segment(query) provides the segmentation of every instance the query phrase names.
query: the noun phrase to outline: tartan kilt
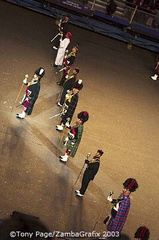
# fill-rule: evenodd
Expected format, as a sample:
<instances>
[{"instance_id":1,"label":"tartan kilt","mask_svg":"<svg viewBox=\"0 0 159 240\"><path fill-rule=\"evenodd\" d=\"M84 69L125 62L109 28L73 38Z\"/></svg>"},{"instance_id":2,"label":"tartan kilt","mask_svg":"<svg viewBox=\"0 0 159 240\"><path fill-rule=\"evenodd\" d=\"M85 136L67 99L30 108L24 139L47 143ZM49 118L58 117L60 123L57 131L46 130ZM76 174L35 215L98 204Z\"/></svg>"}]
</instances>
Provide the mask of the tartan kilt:
<instances>
[{"instance_id":1,"label":"tartan kilt","mask_svg":"<svg viewBox=\"0 0 159 240\"><path fill-rule=\"evenodd\" d=\"M78 128L78 132L77 139L74 145L72 145L73 140L68 140L67 145L66 143L66 148L70 150L70 155L68 156L73 157L74 157L76 153L80 143L82 137L83 129L83 125L81 124L76 124L76 125Z\"/></svg>"}]
</instances>

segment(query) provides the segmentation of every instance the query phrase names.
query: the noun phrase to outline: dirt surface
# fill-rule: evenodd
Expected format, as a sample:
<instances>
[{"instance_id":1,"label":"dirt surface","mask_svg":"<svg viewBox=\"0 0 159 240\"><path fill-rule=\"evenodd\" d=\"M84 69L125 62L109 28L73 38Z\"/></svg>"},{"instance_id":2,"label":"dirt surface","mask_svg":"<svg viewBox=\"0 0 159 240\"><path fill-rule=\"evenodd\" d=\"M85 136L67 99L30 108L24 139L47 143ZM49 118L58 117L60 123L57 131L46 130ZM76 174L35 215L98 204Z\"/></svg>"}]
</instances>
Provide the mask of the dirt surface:
<instances>
[{"instance_id":1,"label":"dirt surface","mask_svg":"<svg viewBox=\"0 0 159 240\"><path fill-rule=\"evenodd\" d=\"M159 169L159 88L158 81L154 82L149 78L154 72L156 54L146 50L134 47L129 51L125 43L97 34L75 26L70 26L73 34L70 48L76 43L81 44L75 66L80 68L79 78L83 79L84 87L80 93L80 99L72 123L76 120L77 113L86 109L90 114L90 120L85 124L83 137L77 153L74 159L70 158L66 165L58 161L59 154L64 153L65 149L61 143L64 134L58 133L54 128L61 119L55 118L50 121L49 117L60 111L56 104L61 88L56 83L59 77L54 75L55 71L50 65L54 60L57 53L51 49L50 40L56 32L55 20L9 3L0 1L0 36L1 56L0 60L1 84L0 110L1 114L0 118L1 154L0 166L1 170L0 179L0 218L7 218L14 210L37 216L49 227L50 231L57 230L65 232L71 231L82 231L89 232L93 230L97 232L105 230L105 225L101 222L110 211L111 207L105 199L110 191L114 190L114 197L118 197L122 188L122 183L129 177L136 178L139 184L139 188L131 197L131 209L123 230L123 239L132 240L134 233L140 225L145 225L149 228L151 233L150 240L158 240L158 225L159 213L158 209L159 185L158 175ZM15 108L23 95L25 86L19 94L25 74L29 74L30 80L35 70L41 66L45 68L46 74L41 83L41 91L31 116L27 116L24 121L16 119L16 113L21 112L21 107ZM73 186L83 164L86 155L89 151L92 155L100 148L104 151L101 161L100 169L94 180L89 186L82 200L74 196L74 190L79 188L81 179Z\"/></svg>"}]
</instances>

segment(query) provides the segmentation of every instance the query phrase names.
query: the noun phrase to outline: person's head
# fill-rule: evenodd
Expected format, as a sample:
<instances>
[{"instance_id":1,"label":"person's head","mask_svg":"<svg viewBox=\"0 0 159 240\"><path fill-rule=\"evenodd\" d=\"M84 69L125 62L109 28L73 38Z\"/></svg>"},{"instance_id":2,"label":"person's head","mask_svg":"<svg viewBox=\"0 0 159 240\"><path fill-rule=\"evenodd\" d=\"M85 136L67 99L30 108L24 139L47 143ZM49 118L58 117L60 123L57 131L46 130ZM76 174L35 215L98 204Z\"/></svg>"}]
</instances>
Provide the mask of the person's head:
<instances>
[{"instance_id":1,"label":"person's head","mask_svg":"<svg viewBox=\"0 0 159 240\"><path fill-rule=\"evenodd\" d=\"M66 16L65 17L65 21L69 21L70 20L70 16L68 15Z\"/></svg>"},{"instance_id":2,"label":"person's head","mask_svg":"<svg viewBox=\"0 0 159 240\"><path fill-rule=\"evenodd\" d=\"M72 37L72 33L71 32L67 32L66 34L66 38L70 39Z\"/></svg>"},{"instance_id":3,"label":"person's head","mask_svg":"<svg viewBox=\"0 0 159 240\"><path fill-rule=\"evenodd\" d=\"M73 92L75 92L75 88L77 92L79 92L81 89L82 91L83 85L82 80L80 79L74 83L73 88ZM78 90L79 91L77 91L77 90Z\"/></svg>"},{"instance_id":4,"label":"person's head","mask_svg":"<svg viewBox=\"0 0 159 240\"><path fill-rule=\"evenodd\" d=\"M41 78L45 75L45 71L44 68L40 67L41 68L36 69L34 73L34 80L41 80Z\"/></svg>"},{"instance_id":5,"label":"person's head","mask_svg":"<svg viewBox=\"0 0 159 240\"><path fill-rule=\"evenodd\" d=\"M101 150L97 150L96 154L94 155L97 157L101 157L102 156L104 152Z\"/></svg>"},{"instance_id":6,"label":"person's head","mask_svg":"<svg viewBox=\"0 0 159 240\"><path fill-rule=\"evenodd\" d=\"M88 121L89 117L89 113L87 111L83 111L79 113L78 112L77 118L83 123L87 121Z\"/></svg>"},{"instance_id":7,"label":"person's head","mask_svg":"<svg viewBox=\"0 0 159 240\"><path fill-rule=\"evenodd\" d=\"M134 236L134 240L148 240L149 238L150 232L148 228L144 226L139 227L136 231Z\"/></svg>"},{"instance_id":8,"label":"person's head","mask_svg":"<svg viewBox=\"0 0 159 240\"><path fill-rule=\"evenodd\" d=\"M79 68L76 68L72 71L74 75L77 75L79 72Z\"/></svg>"},{"instance_id":9,"label":"person's head","mask_svg":"<svg viewBox=\"0 0 159 240\"><path fill-rule=\"evenodd\" d=\"M75 53L79 50L78 49L77 47L73 47L72 50L73 53Z\"/></svg>"},{"instance_id":10,"label":"person's head","mask_svg":"<svg viewBox=\"0 0 159 240\"><path fill-rule=\"evenodd\" d=\"M136 191L137 187L138 189L138 184L136 180L132 178L128 178L123 184L123 193L124 195L128 195L132 192Z\"/></svg>"}]
</instances>

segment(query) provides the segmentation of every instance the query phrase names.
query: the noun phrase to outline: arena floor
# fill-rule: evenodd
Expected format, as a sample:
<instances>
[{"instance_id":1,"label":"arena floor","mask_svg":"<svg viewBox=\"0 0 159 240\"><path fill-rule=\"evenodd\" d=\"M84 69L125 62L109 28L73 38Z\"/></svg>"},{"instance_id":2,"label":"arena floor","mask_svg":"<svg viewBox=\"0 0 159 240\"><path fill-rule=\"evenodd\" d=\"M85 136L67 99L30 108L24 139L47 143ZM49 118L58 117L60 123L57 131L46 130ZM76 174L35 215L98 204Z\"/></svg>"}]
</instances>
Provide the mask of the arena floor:
<instances>
[{"instance_id":1,"label":"arena floor","mask_svg":"<svg viewBox=\"0 0 159 240\"><path fill-rule=\"evenodd\" d=\"M88 111L90 115L89 121L85 124L83 137L77 153L74 159L70 159L66 164L59 162L58 156L66 150L61 143L64 134L56 132L55 126L61 119L53 117L50 121L49 117L58 113L59 109L56 105L61 89L56 83L60 76L55 74L55 69L49 65L55 60L56 52L51 48L50 39L54 36L57 27L54 19L0 0L0 13L1 17L0 26L0 46L1 62L0 67L1 77L0 81L1 85L0 117L1 155L0 166L1 170L0 179L0 193L1 199L0 218L8 218L13 211L17 211L37 216L49 227L50 231L57 231L66 232L70 231L101 232L101 237L105 230L104 219L110 212L111 206L106 199L110 191L114 190L114 197L118 197L122 189L122 183L129 177L136 178L139 184L137 191L131 195L131 208L123 232L122 240L133 240L134 233L140 225L145 225L149 228L151 233L150 240L158 240L158 225L159 213L158 209L159 187L158 175L159 171L159 86L158 81L154 82L149 78L154 72L156 54L140 48L134 47L129 51L125 43L89 31L72 25L70 29L73 35L69 49L78 42L80 46L75 65L80 68L79 78L83 79L84 87L80 93L80 99L72 123L76 120L77 113L84 110ZM30 80L35 70L41 66L45 68L46 74L41 83L41 90L32 115L26 117L24 121L16 119L16 113L21 112L21 107L16 107L24 93L25 87L20 91L25 74L29 74ZM101 149L105 152L101 159L100 169L95 178L90 184L82 200L74 196L74 190L79 188L81 179L73 186L83 165L86 154L90 152L93 156L97 149Z\"/></svg>"}]
</instances>

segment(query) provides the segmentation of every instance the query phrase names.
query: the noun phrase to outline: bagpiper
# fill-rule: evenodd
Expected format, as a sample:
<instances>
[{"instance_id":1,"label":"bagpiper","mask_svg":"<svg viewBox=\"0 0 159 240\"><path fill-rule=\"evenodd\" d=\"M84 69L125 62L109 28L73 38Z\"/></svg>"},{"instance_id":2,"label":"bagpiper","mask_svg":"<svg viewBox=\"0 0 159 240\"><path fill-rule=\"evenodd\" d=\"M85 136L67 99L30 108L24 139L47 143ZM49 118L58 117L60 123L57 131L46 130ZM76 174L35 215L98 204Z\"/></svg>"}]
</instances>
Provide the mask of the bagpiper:
<instances>
[{"instance_id":1,"label":"bagpiper","mask_svg":"<svg viewBox=\"0 0 159 240\"><path fill-rule=\"evenodd\" d=\"M31 115L34 105L38 97L40 89L40 81L45 74L45 72L44 68L41 67L36 70L35 70L33 78L31 81L32 82L27 82L28 75L25 75L25 80L24 78L23 83L27 86L26 89L25 94L23 98L20 103L23 105L23 109L22 113L16 115L16 117L20 119L24 119L26 114L29 115Z\"/></svg>"},{"instance_id":2,"label":"bagpiper","mask_svg":"<svg viewBox=\"0 0 159 240\"><path fill-rule=\"evenodd\" d=\"M133 178L128 178L123 184L123 188L122 192L118 198L119 199L112 199L112 196L108 196L107 200L111 202L113 205L111 212L111 216L107 216L105 220L104 221L105 225L108 222L107 229L109 232L113 232L120 236L121 232L123 228L129 212L130 208L130 196L131 192L133 192L138 188L138 184L136 180ZM109 223L108 221L109 220Z\"/></svg>"},{"instance_id":3,"label":"bagpiper","mask_svg":"<svg viewBox=\"0 0 159 240\"><path fill-rule=\"evenodd\" d=\"M60 161L65 162L68 160L69 156L73 158L75 155L80 144L83 132L84 126L83 126L86 121L88 121L89 117L89 115L87 111L81 111L77 116L78 119L74 126L70 128L67 139L64 141L66 141L65 146L66 144L66 151L64 156L60 156Z\"/></svg>"}]
</instances>

